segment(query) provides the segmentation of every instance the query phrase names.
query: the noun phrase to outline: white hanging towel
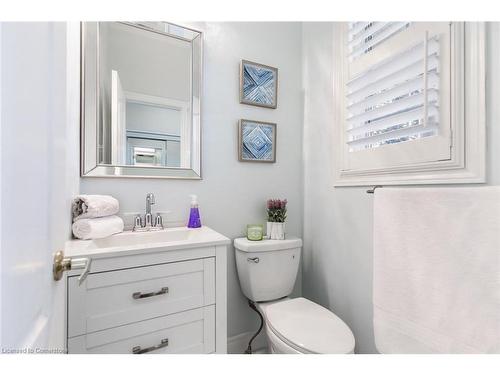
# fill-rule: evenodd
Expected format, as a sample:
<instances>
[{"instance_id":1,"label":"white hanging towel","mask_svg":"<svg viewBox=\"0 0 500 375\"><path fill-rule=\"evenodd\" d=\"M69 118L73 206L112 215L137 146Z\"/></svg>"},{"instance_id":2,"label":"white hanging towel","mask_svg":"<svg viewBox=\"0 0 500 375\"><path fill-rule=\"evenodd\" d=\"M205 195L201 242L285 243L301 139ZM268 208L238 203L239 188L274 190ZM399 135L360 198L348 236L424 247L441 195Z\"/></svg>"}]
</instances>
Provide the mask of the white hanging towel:
<instances>
[{"instance_id":1,"label":"white hanging towel","mask_svg":"<svg viewBox=\"0 0 500 375\"><path fill-rule=\"evenodd\" d=\"M124 228L124 224L123 219L115 215L99 218L83 219L75 221L72 226L73 233L77 238L86 240L89 239L98 239L108 237L114 234L122 232Z\"/></svg>"},{"instance_id":2,"label":"white hanging towel","mask_svg":"<svg viewBox=\"0 0 500 375\"><path fill-rule=\"evenodd\" d=\"M78 195L73 201L72 205L73 221L90 218L104 217L106 216L115 215L119 210L119 204L118 200L111 196L107 195Z\"/></svg>"},{"instance_id":3,"label":"white hanging towel","mask_svg":"<svg viewBox=\"0 0 500 375\"><path fill-rule=\"evenodd\" d=\"M500 187L472 187L468 188L382 188L376 190L374 206L374 286L373 293L374 315L374 330L376 346L381 353L500 353Z\"/></svg>"}]
</instances>

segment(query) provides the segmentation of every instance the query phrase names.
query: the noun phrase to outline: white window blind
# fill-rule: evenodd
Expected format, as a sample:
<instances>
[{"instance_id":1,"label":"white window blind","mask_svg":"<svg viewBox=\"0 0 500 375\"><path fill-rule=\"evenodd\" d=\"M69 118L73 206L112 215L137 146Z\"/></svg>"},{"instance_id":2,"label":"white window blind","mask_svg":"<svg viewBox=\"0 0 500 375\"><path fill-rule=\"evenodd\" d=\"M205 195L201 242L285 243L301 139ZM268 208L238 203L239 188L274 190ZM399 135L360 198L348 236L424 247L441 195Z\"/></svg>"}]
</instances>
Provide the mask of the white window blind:
<instances>
[{"instance_id":1,"label":"white window blind","mask_svg":"<svg viewBox=\"0 0 500 375\"><path fill-rule=\"evenodd\" d=\"M383 50L385 46L392 38L410 27L410 22L358 22L349 24L347 38L349 63L354 67L346 83L346 140L349 152L354 152L411 141L437 135L439 131L440 113L440 34L430 35L427 31L419 38L401 48L395 53L386 53L384 58L373 61L372 54L379 49Z\"/></svg>"},{"instance_id":2,"label":"white window blind","mask_svg":"<svg viewBox=\"0 0 500 375\"><path fill-rule=\"evenodd\" d=\"M484 182L484 169L485 122L484 114L485 92L485 27L484 23L402 21L398 22L367 22L335 23L333 27L333 49L334 121L332 125L334 132L334 186L388 185L395 184Z\"/></svg>"},{"instance_id":3,"label":"white window blind","mask_svg":"<svg viewBox=\"0 0 500 375\"><path fill-rule=\"evenodd\" d=\"M349 57L351 61L371 51L390 37L407 28L411 24L408 22L355 22L349 24L349 32L348 36L349 40Z\"/></svg>"}]
</instances>

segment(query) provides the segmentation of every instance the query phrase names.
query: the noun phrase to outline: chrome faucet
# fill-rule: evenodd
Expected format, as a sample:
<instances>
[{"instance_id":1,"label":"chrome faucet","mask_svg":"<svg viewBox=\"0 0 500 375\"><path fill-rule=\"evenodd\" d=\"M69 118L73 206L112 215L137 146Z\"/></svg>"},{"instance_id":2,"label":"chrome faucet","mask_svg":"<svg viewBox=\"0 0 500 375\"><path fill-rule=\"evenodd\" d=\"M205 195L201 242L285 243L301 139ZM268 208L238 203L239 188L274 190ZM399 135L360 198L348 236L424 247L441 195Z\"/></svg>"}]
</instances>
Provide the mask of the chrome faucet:
<instances>
[{"instance_id":1,"label":"chrome faucet","mask_svg":"<svg viewBox=\"0 0 500 375\"><path fill-rule=\"evenodd\" d=\"M158 212L155 219L153 223L153 216L151 206L155 204L155 197L153 193L148 193L146 196L146 212L144 216L144 222L139 214L135 217L133 231L142 231L159 230L163 229L163 222L161 214Z\"/></svg>"},{"instance_id":2,"label":"chrome faucet","mask_svg":"<svg viewBox=\"0 0 500 375\"><path fill-rule=\"evenodd\" d=\"M148 193L146 196L146 205L145 224L145 228L149 228L153 226L152 219L151 206L156 203L155 202L155 198L153 193Z\"/></svg>"}]
</instances>

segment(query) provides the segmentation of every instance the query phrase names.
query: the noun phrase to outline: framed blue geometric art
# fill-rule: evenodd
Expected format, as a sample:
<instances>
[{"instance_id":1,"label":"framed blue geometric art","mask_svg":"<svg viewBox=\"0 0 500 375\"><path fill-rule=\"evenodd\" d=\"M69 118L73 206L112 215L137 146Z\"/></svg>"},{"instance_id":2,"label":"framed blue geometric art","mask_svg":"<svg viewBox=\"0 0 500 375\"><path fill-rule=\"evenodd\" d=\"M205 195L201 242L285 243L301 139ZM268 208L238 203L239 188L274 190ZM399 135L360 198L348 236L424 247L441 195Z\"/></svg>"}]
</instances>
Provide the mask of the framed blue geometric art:
<instances>
[{"instance_id":1,"label":"framed blue geometric art","mask_svg":"<svg viewBox=\"0 0 500 375\"><path fill-rule=\"evenodd\" d=\"M240 67L240 103L270 108L277 108L278 69L265 65L252 62L242 59Z\"/></svg>"},{"instance_id":2,"label":"framed blue geometric art","mask_svg":"<svg viewBox=\"0 0 500 375\"><path fill-rule=\"evenodd\" d=\"M273 164L276 160L276 124L266 122L241 119L239 122L239 161L268 162Z\"/></svg>"}]
</instances>

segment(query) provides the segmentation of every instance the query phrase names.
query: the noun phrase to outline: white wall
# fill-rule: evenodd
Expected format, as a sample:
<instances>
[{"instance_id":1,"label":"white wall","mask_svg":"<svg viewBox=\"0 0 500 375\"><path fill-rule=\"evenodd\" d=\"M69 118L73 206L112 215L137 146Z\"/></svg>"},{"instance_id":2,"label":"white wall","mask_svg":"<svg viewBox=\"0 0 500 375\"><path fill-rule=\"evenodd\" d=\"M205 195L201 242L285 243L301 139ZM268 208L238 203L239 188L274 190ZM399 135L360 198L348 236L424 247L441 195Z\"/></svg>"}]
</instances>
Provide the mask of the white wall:
<instances>
[{"instance_id":1,"label":"white wall","mask_svg":"<svg viewBox=\"0 0 500 375\"><path fill-rule=\"evenodd\" d=\"M376 349L374 345L372 321L372 234L373 196L365 193L366 188L333 188L331 177L334 143L332 125L334 121L333 104L335 97L333 90L333 60L332 56L333 36L332 23L304 23L303 28L303 84L305 92L304 115L304 237L303 292L305 296L331 309L351 327L356 339L356 351L360 353L375 353ZM490 184L500 185L500 110L498 104L500 97L500 23L488 25L487 36L487 85L488 165L488 180Z\"/></svg>"},{"instance_id":2,"label":"white wall","mask_svg":"<svg viewBox=\"0 0 500 375\"><path fill-rule=\"evenodd\" d=\"M160 211L171 210L168 221L187 222L190 201L188 196L191 192L199 195L202 222L232 239L243 235L248 223L265 222L265 202L267 198L274 197L289 198L288 232L300 236L302 219L302 181L301 160L302 138L301 57L301 25L297 23L200 23L191 26L204 32L204 64L202 118L202 181L109 179L81 179L81 193L111 194L119 199L122 212L144 212L146 192L155 192L157 204L153 208ZM279 87L278 108L274 110L239 104L239 63L242 58L277 67L279 71ZM242 118L276 122L278 127L277 160L276 164L240 163L237 157L237 121ZM256 314L250 310L240 290L235 267L233 251L231 246L229 250L227 275L228 281L228 335L232 336L253 329L257 326Z\"/></svg>"}]
</instances>

